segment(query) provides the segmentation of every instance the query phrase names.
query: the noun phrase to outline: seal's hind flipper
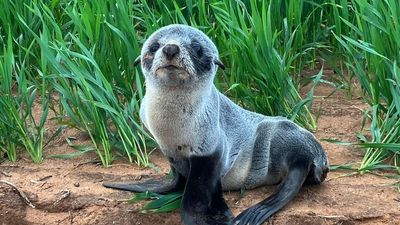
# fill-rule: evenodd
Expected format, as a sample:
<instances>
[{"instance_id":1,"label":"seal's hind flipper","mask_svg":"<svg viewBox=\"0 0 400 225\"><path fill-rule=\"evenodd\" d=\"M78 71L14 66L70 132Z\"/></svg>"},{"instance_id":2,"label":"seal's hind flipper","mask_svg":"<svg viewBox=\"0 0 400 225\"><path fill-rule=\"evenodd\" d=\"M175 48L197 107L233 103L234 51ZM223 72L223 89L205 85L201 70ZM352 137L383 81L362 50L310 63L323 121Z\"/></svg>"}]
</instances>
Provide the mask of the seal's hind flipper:
<instances>
[{"instance_id":1,"label":"seal's hind flipper","mask_svg":"<svg viewBox=\"0 0 400 225\"><path fill-rule=\"evenodd\" d=\"M311 163L309 163L306 161L297 161L291 165L287 177L283 181L278 187L276 191L270 196L268 198L244 211L235 218L232 223L234 225L245 225L249 224L254 225L260 225L271 216L282 208L290 201L294 198L299 191L303 184L309 172Z\"/></svg>"},{"instance_id":2,"label":"seal's hind flipper","mask_svg":"<svg viewBox=\"0 0 400 225\"><path fill-rule=\"evenodd\" d=\"M116 189L129 191L136 192L144 192L148 191L160 194L164 194L177 191L181 191L185 188L186 179L172 168L172 172L173 178L168 178L166 177L162 179L158 180L149 180L139 183L125 183L115 182L117 183L109 182L103 183L104 187Z\"/></svg>"}]
</instances>

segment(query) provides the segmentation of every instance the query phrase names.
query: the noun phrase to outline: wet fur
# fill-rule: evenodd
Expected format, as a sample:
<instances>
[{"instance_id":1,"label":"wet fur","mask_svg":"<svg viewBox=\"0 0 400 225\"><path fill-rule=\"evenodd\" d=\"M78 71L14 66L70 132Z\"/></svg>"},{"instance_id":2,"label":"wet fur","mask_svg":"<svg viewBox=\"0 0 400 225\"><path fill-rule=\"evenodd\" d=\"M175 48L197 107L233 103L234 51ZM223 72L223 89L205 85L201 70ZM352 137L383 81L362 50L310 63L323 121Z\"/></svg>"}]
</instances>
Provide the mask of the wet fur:
<instances>
[{"instance_id":1,"label":"wet fur","mask_svg":"<svg viewBox=\"0 0 400 225\"><path fill-rule=\"evenodd\" d=\"M200 31L192 27L181 25L170 25L159 30L150 36L143 46L141 57L142 70L146 79L146 93L141 106L140 116L145 126L154 137L164 155L169 159L174 175L172 180L157 181L152 184L133 184L126 186L115 184L108 184L104 186L134 191L148 190L162 192L166 192L182 188L185 183L181 213L184 224L260 224L290 201L297 193L304 182L317 185L323 181L328 171L328 163L324 150L311 133L283 117L269 117L246 110L238 106L217 90L212 83L219 63L218 51L210 39ZM248 209L234 219L223 198L222 190L252 189L263 185L280 184L275 193L261 203ZM170 43L179 46L180 52L174 59L168 61L162 52L162 48ZM155 52L149 52L151 47L160 46ZM175 65L170 69L161 69L167 65Z\"/></svg>"}]
</instances>

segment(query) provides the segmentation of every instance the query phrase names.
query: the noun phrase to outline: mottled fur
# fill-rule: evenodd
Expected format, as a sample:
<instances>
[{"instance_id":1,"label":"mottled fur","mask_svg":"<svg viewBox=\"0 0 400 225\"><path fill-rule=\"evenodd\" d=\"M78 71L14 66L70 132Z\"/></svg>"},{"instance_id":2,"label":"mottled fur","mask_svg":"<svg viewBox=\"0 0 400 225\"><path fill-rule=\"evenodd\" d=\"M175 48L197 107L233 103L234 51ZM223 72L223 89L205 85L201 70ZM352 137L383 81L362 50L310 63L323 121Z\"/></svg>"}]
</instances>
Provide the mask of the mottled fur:
<instances>
[{"instance_id":1,"label":"mottled fur","mask_svg":"<svg viewBox=\"0 0 400 225\"><path fill-rule=\"evenodd\" d=\"M175 175L181 180L187 179L184 197L182 218L185 224L225 224L232 220L230 212L218 191L204 189L218 189L229 190L250 189L263 185L277 184L288 179L300 188L305 179L310 183L321 183L326 176L328 165L326 156L321 146L311 133L283 117L269 117L245 110L234 103L216 89L213 81L219 62L217 49L211 40L199 30L185 25L171 25L162 28L150 36L143 46L141 54L142 69L146 82L146 93L141 106L140 116L145 126L153 136L163 152L169 159ZM250 208L233 222L241 224L259 224L270 215L257 208ZM266 201L263 205L273 213L283 206L276 207ZM193 194L201 185L203 189L195 194L206 193L201 197L209 200L199 199ZM297 181L294 174L289 174L290 170L297 171L304 177ZM193 176L205 180L194 186ZM294 196L291 189L280 188ZM180 52L170 52L176 45ZM207 214L203 219L196 219L200 214ZM284 198L277 193L274 197L278 199ZM210 207L219 212L216 214L211 212ZM163 49L166 45L174 47ZM206 178L208 172L212 179ZM128 190L138 190L138 188L132 188ZM264 215L258 218L257 214Z\"/></svg>"}]
</instances>

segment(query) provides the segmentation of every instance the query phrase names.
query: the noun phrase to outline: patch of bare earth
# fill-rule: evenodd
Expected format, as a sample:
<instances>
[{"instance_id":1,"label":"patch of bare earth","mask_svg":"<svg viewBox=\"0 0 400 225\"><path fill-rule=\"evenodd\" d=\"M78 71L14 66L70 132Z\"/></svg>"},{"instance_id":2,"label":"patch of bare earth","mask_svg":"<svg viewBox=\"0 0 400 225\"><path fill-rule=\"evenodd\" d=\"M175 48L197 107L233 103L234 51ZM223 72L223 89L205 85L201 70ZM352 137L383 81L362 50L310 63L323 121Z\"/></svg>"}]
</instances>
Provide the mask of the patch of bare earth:
<instances>
[{"instance_id":1,"label":"patch of bare earth","mask_svg":"<svg viewBox=\"0 0 400 225\"><path fill-rule=\"evenodd\" d=\"M50 158L45 160L41 165L34 164L29 160L23 158L16 163L4 162L0 165L0 180L5 180L12 183L25 193L35 207L31 208L23 200L15 189L8 185L0 182L0 225L49 224L83 225L90 224L140 224L144 225L167 224L180 224L179 212L160 214L141 214L136 211L142 204L128 204L122 200L130 198L132 193L103 188L101 184L105 181L128 181L165 176L169 169L167 162L159 152L154 152L151 157L151 161L156 165L155 169L141 169L122 160L114 162L111 168L104 168L96 162L96 155L90 153L68 160ZM313 224L317 225L344 224L400 224L400 193L390 184L396 181L384 177L368 174L361 176L339 177L350 171L336 171L329 173L327 180L321 185L304 187L295 199L281 211L270 219L266 224ZM346 141L355 141L354 132L360 130L361 118L361 111L358 109L367 107L358 99L350 100L340 91L329 98L316 98L314 105L314 112L319 111L318 129L315 134L319 138L331 138ZM273 191L274 187L264 187L249 191L242 196L237 192L226 193L225 197L234 214L238 214L245 209L267 197ZM322 142L327 152L331 164L341 164L360 161L363 153L358 149ZM74 152L65 142L64 138L68 136L75 136L82 144L89 143L84 135L68 130L56 141L46 148L45 155L68 153ZM322 84L316 91L316 96L326 96L334 89Z\"/></svg>"}]
</instances>

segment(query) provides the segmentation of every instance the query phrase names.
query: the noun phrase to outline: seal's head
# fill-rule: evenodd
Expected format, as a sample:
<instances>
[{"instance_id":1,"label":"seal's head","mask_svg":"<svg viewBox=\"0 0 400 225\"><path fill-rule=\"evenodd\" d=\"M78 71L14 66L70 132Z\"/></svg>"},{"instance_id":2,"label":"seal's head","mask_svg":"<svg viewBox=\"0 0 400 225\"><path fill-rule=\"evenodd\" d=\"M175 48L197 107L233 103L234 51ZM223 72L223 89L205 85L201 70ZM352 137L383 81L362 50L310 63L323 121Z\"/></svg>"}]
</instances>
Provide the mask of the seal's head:
<instances>
[{"instance_id":1,"label":"seal's head","mask_svg":"<svg viewBox=\"0 0 400 225\"><path fill-rule=\"evenodd\" d=\"M192 27L184 25L173 24L161 28L152 34L145 42L142 49L140 59L139 57L137 63L141 62L142 70L145 76L147 83L153 86L160 87L181 87L205 84L212 82L218 65L219 67L223 68L223 65L218 58L218 52L216 47L212 41L201 31Z\"/></svg>"}]
</instances>

